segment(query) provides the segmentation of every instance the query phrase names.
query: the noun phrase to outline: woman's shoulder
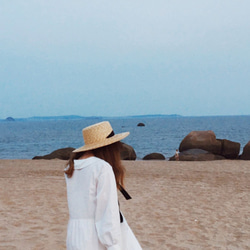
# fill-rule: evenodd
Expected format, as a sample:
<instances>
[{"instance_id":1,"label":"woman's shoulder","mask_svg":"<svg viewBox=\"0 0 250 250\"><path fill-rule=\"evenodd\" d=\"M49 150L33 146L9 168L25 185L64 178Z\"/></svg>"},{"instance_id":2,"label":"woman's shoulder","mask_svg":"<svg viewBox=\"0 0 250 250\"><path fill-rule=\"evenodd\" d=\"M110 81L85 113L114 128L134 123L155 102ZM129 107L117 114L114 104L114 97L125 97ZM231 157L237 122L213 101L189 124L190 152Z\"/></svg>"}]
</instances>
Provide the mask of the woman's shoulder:
<instances>
[{"instance_id":1,"label":"woman's shoulder","mask_svg":"<svg viewBox=\"0 0 250 250\"><path fill-rule=\"evenodd\" d=\"M93 168L93 167L98 169L107 168L112 168L109 163L104 160L94 156L92 156L90 157L85 159L77 160L74 161L75 167L75 169L83 168L88 166Z\"/></svg>"},{"instance_id":2,"label":"woman's shoulder","mask_svg":"<svg viewBox=\"0 0 250 250\"><path fill-rule=\"evenodd\" d=\"M100 174L101 174L109 172L113 172L113 170L110 164L104 160L96 157L92 157L95 159L92 159L96 162L92 164L96 165L95 166L95 168L99 173Z\"/></svg>"},{"instance_id":3,"label":"woman's shoulder","mask_svg":"<svg viewBox=\"0 0 250 250\"><path fill-rule=\"evenodd\" d=\"M83 174L84 175L88 174L92 174L97 178L103 175L104 174L111 175L113 172L113 170L110 164L104 160L101 159L94 156L84 159L82 159L74 160L74 170L78 172L76 173L79 175ZM68 168L67 166L65 170Z\"/></svg>"},{"instance_id":4,"label":"woman's shoulder","mask_svg":"<svg viewBox=\"0 0 250 250\"><path fill-rule=\"evenodd\" d=\"M95 162L95 164L96 164L102 168L111 168L111 165L107 162L104 160L97 157L93 157Z\"/></svg>"}]
</instances>

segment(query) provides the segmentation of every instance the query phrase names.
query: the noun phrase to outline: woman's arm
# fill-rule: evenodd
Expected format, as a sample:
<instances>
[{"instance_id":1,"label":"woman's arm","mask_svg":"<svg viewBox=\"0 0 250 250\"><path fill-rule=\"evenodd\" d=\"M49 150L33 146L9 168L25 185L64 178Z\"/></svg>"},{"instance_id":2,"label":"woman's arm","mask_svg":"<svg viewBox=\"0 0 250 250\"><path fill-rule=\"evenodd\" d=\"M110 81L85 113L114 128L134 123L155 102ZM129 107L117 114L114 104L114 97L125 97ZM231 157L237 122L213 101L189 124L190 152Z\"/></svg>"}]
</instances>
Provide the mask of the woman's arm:
<instances>
[{"instance_id":1,"label":"woman's arm","mask_svg":"<svg viewBox=\"0 0 250 250\"><path fill-rule=\"evenodd\" d=\"M109 250L120 250L121 233L120 230L120 219L118 203L117 190L115 178L112 168L109 164L105 164L102 172L98 179L97 184L97 192L96 201L97 205L96 207L95 222L98 236L101 243Z\"/></svg>"}]
</instances>

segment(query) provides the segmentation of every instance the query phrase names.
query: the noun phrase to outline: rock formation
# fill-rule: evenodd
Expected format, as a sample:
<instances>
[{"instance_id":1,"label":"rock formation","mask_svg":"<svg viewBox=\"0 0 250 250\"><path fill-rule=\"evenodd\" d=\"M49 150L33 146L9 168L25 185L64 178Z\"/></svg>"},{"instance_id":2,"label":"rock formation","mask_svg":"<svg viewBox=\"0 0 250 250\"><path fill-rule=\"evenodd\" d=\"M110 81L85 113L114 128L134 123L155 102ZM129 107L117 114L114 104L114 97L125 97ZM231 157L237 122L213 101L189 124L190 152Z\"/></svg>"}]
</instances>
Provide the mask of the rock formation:
<instances>
[{"instance_id":1,"label":"rock formation","mask_svg":"<svg viewBox=\"0 0 250 250\"><path fill-rule=\"evenodd\" d=\"M240 151L240 143L231 141L226 139L216 139L221 142L221 151L220 155L221 155L228 159L237 159L239 155Z\"/></svg>"},{"instance_id":2,"label":"rock formation","mask_svg":"<svg viewBox=\"0 0 250 250\"><path fill-rule=\"evenodd\" d=\"M221 142L217 140L216 139L215 133L213 131L209 130L210 131L193 131L188 134L182 141L180 145L179 150L181 152L186 150L198 148L198 149L202 149L206 151L210 152L214 154L220 154L221 152Z\"/></svg>"},{"instance_id":3,"label":"rock formation","mask_svg":"<svg viewBox=\"0 0 250 250\"><path fill-rule=\"evenodd\" d=\"M146 125L143 123L139 123L138 122L137 126L141 127Z\"/></svg>"},{"instance_id":4,"label":"rock formation","mask_svg":"<svg viewBox=\"0 0 250 250\"><path fill-rule=\"evenodd\" d=\"M41 156L36 156L32 158L33 160L46 159L50 160L51 159L56 159L67 160L70 158L71 152L76 148L67 147L69 148L62 148L54 151L49 154ZM130 145L123 143L122 144L121 155L121 159L124 160L135 160L137 156L134 150Z\"/></svg>"},{"instance_id":5,"label":"rock formation","mask_svg":"<svg viewBox=\"0 0 250 250\"><path fill-rule=\"evenodd\" d=\"M243 151L243 153L241 154L239 158L242 160L250 160L250 141L244 146Z\"/></svg>"},{"instance_id":6,"label":"rock formation","mask_svg":"<svg viewBox=\"0 0 250 250\"><path fill-rule=\"evenodd\" d=\"M188 149L190 150L186 150L179 153L179 160L182 161L205 161L218 160L222 160L226 158L220 155L217 155L201 149ZM168 160L172 161L175 161L175 156L173 156Z\"/></svg>"},{"instance_id":7,"label":"rock formation","mask_svg":"<svg viewBox=\"0 0 250 250\"><path fill-rule=\"evenodd\" d=\"M63 148L56 150L49 154L42 156L36 156L31 159L35 160L44 159L50 160L51 159L55 159L68 160L70 157L71 152L76 148L67 147L69 148Z\"/></svg>"},{"instance_id":8,"label":"rock formation","mask_svg":"<svg viewBox=\"0 0 250 250\"><path fill-rule=\"evenodd\" d=\"M136 160L136 156L137 158L135 151L132 146L129 145L122 142L121 141L122 145L121 154L121 159L124 160Z\"/></svg>"},{"instance_id":9,"label":"rock formation","mask_svg":"<svg viewBox=\"0 0 250 250\"><path fill-rule=\"evenodd\" d=\"M160 153L151 153L143 157L143 160L165 160L165 156Z\"/></svg>"},{"instance_id":10,"label":"rock formation","mask_svg":"<svg viewBox=\"0 0 250 250\"><path fill-rule=\"evenodd\" d=\"M192 131L181 141L179 149L180 153L179 160L209 160L230 159L238 159L240 150L240 143L231 141L226 139L216 139L215 133L210 130L208 131ZM173 155L169 160L175 160Z\"/></svg>"}]
</instances>

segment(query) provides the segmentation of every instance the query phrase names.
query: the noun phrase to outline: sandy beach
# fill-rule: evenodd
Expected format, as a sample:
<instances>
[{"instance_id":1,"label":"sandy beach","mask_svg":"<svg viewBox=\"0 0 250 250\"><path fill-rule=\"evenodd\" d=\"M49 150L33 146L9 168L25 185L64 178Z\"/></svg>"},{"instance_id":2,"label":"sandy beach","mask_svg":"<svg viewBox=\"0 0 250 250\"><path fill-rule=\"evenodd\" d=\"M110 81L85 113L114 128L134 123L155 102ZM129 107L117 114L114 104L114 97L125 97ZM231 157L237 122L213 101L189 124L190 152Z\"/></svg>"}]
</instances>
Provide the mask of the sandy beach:
<instances>
[{"instance_id":1,"label":"sandy beach","mask_svg":"<svg viewBox=\"0 0 250 250\"><path fill-rule=\"evenodd\" d=\"M151 161L123 161L127 169L126 189L134 199L127 201L119 194L120 206L127 220L142 246L146 250L173 249L177 250L214 249L237 249L241 250L250 249L250 161L232 161L226 160L224 161L188 162ZM60 250L66 249L65 244L68 213L65 182L63 172L65 161L57 160L0 160L0 250L7 250L18 249L22 250L37 249Z\"/></svg>"}]
</instances>

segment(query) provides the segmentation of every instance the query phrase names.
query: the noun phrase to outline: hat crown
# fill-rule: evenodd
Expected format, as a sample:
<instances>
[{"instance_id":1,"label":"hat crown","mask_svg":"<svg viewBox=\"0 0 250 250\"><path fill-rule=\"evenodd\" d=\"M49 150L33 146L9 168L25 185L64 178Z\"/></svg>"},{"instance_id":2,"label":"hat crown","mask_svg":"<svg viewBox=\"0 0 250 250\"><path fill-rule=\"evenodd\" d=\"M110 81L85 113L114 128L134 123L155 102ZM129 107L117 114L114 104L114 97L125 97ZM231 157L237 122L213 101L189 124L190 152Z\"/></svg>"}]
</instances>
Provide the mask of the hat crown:
<instances>
[{"instance_id":1,"label":"hat crown","mask_svg":"<svg viewBox=\"0 0 250 250\"><path fill-rule=\"evenodd\" d=\"M113 130L109 122L108 121L104 121L90 126L83 129L82 132L85 145L89 145L102 142L103 141L110 135Z\"/></svg>"}]
</instances>

